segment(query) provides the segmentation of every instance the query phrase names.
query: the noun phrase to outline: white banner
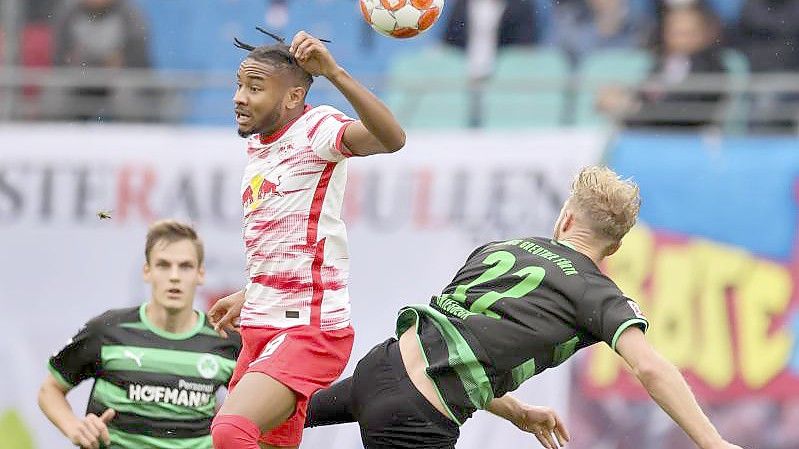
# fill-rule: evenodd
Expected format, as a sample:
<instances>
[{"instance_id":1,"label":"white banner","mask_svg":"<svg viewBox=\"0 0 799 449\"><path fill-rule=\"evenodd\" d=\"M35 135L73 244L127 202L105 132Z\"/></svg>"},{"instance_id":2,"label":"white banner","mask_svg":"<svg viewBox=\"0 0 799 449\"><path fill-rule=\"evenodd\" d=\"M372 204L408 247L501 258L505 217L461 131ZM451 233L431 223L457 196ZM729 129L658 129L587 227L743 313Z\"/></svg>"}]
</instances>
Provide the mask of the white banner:
<instances>
[{"instance_id":1,"label":"white banner","mask_svg":"<svg viewBox=\"0 0 799 449\"><path fill-rule=\"evenodd\" d=\"M141 280L146 225L155 218L174 217L191 221L198 227L207 247L207 281L197 305L204 309L208 299L245 285L240 222L240 177L245 161L243 142L233 131L153 127L0 127L0 324L6 336L0 340L0 356L6 366L0 379L0 417L12 409L20 414L38 449L51 449L70 445L37 410L36 395L49 354L60 347L86 320L107 309L135 305L147 299L149 293ZM357 337L350 366L372 346L391 335L397 308L407 303L426 302L451 280L452 276L475 246L491 239L550 234L570 180L580 166L599 160L604 141L602 134L568 131L497 135L465 132L446 134L410 134L406 148L397 154L350 160L345 213L350 240L353 316ZM483 412L464 426L458 448L490 449L534 444L533 438ZM568 368L561 368L525 384L517 395L526 401L550 405L565 416L568 402ZM361 448L356 425L308 430L302 447ZM85 384L69 395L76 411L83 412L88 389ZM98 219L98 211L110 211L111 220Z\"/></svg>"}]
</instances>

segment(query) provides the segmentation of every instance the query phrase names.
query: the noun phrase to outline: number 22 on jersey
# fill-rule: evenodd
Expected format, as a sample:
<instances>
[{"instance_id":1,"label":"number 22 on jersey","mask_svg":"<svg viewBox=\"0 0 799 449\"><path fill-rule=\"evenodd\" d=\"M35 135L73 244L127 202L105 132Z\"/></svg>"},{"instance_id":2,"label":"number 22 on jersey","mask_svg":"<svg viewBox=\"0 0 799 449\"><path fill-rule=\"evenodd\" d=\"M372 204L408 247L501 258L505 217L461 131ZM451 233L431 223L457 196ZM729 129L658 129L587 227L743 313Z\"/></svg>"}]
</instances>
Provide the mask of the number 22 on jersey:
<instances>
[{"instance_id":1,"label":"number 22 on jersey","mask_svg":"<svg viewBox=\"0 0 799 449\"><path fill-rule=\"evenodd\" d=\"M539 286L545 275L545 269L535 266L527 266L511 274L522 279L504 292L490 291L477 298L469 307L469 311L482 314L497 319L501 318L498 314L488 309L496 302L503 298L519 299L526 295ZM508 251L496 251L485 257L481 264L489 266L482 274L467 284L462 284L457 286L454 293L450 296L452 299L465 304L468 290L475 286L492 281L507 274L514 266L516 262L516 257Z\"/></svg>"}]
</instances>

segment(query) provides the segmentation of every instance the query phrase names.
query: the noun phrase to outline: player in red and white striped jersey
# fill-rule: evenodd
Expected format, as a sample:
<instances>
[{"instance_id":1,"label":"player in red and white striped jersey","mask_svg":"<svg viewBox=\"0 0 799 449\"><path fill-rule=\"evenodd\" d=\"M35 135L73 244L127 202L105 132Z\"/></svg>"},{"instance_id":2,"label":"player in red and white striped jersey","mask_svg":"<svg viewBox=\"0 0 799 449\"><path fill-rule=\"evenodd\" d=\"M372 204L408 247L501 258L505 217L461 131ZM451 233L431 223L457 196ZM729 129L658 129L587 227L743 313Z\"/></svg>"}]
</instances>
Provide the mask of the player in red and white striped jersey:
<instances>
[{"instance_id":1,"label":"player in red and white striped jersey","mask_svg":"<svg viewBox=\"0 0 799 449\"><path fill-rule=\"evenodd\" d=\"M353 341L348 290L348 257L346 231L341 216L348 157L395 152L405 144L405 132L385 105L337 64L322 42L304 32L297 33L289 47L282 43L253 49L238 69L238 87L234 99L239 134L247 139L248 162L242 185L242 202L244 209L244 232L249 280L245 289L218 302L208 314L222 334L239 315L244 346L230 385L230 393L211 428L216 449L257 449L259 441L265 447L296 447L300 443L308 399L315 390L326 387L340 375L348 360ZM330 106L310 107L304 101L313 76L324 76L347 98L361 120L354 120Z\"/></svg>"}]
</instances>

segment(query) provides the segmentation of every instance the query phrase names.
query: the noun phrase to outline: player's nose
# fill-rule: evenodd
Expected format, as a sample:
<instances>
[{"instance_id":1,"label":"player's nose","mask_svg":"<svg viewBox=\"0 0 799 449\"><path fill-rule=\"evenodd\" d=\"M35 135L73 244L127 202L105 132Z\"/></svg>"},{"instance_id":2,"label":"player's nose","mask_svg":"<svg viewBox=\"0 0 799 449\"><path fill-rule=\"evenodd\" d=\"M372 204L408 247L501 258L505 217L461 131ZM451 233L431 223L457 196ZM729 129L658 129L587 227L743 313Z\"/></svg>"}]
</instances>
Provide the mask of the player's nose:
<instances>
[{"instance_id":1,"label":"player's nose","mask_svg":"<svg viewBox=\"0 0 799 449\"><path fill-rule=\"evenodd\" d=\"M246 104L246 97L243 92L242 89L237 89L234 94L233 99L234 105L242 105Z\"/></svg>"}]
</instances>

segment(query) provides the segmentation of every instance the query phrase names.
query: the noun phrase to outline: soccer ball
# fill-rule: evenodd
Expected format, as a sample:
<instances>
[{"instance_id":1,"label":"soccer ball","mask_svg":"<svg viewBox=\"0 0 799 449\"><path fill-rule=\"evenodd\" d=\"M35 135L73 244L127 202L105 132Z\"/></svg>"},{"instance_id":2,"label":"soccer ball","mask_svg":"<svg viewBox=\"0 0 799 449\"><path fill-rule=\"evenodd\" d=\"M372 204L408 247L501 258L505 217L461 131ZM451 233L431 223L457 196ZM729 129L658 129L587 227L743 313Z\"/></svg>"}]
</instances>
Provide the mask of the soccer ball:
<instances>
[{"instance_id":1,"label":"soccer ball","mask_svg":"<svg viewBox=\"0 0 799 449\"><path fill-rule=\"evenodd\" d=\"M418 35L431 27L439 18L444 5L444 0L360 0L360 8L365 20L378 32L389 37L400 38L408 38Z\"/></svg>"}]
</instances>

